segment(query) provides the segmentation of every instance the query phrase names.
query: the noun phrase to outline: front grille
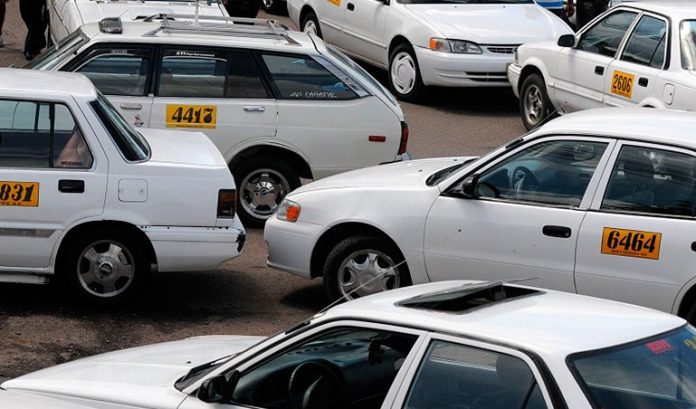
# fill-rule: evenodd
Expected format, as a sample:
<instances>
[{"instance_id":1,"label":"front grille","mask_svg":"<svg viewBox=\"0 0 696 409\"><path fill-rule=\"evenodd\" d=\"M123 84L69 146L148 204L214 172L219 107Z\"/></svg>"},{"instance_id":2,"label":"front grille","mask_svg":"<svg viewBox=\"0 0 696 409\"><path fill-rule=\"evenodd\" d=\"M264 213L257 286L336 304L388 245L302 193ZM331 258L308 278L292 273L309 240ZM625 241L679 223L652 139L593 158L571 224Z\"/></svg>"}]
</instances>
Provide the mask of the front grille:
<instances>
[{"instance_id":1,"label":"front grille","mask_svg":"<svg viewBox=\"0 0 696 409\"><path fill-rule=\"evenodd\" d=\"M519 45L492 45L490 46L486 46L486 48L489 52L497 54L514 54Z\"/></svg>"}]
</instances>

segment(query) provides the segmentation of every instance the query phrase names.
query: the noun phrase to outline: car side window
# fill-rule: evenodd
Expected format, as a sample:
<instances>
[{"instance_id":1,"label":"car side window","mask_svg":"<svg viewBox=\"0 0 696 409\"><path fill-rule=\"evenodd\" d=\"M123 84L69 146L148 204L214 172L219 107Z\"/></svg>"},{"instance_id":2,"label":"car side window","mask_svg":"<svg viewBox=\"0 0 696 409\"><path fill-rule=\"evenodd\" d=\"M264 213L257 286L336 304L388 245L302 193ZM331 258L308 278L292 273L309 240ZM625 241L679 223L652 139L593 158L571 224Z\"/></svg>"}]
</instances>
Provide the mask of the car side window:
<instances>
[{"instance_id":1,"label":"car side window","mask_svg":"<svg viewBox=\"0 0 696 409\"><path fill-rule=\"evenodd\" d=\"M649 66L655 68L662 69L665 59L665 51L667 24L664 20L649 16L645 16L639 21L629 39L621 57L621 60Z\"/></svg>"},{"instance_id":2,"label":"car side window","mask_svg":"<svg viewBox=\"0 0 696 409\"><path fill-rule=\"evenodd\" d=\"M573 140L554 140L535 144L515 154L482 173L479 177L477 193L480 198L498 198L510 200L543 204L575 207L580 204L598 163L607 147L607 143Z\"/></svg>"},{"instance_id":3,"label":"car side window","mask_svg":"<svg viewBox=\"0 0 696 409\"><path fill-rule=\"evenodd\" d=\"M543 409L547 407L540 389L531 370L524 361L516 357L500 353L442 341L433 341L428 350L414 378L403 407L407 409L424 409L428 408L449 409L469 408L474 409Z\"/></svg>"},{"instance_id":4,"label":"car side window","mask_svg":"<svg viewBox=\"0 0 696 409\"><path fill-rule=\"evenodd\" d=\"M91 168L93 159L83 135L67 106L61 104L37 102L10 100L0 100L0 166L8 168L63 168L86 169Z\"/></svg>"},{"instance_id":5,"label":"car side window","mask_svg":"<svg viewBox=\"0 0 696 409\"><path fill-rule=\"evenodd\" d=\"M250 54L246 52L234 51L230 55L230 69L227 87L227 97L234 98L269 98L270 96L264 85L257 65Z\"/></svg>"},{"instance_id":6,"label":"car side window","mask_svg":"<svg viewBox=\"0 0 696 409\"><path fill-rule=\"evenodd\" d=\"M628 29L636 17L638 13L622 10L611 14L601 20L583 34L578 44L577 48L588 52L614 57Z\"/></svg>"},{"instance_id":7,"label":"car side window","mask_svg":"<svg viewBox=\"0 0 696 409\"><path fill-rule=\"evenodd\" d=\"M682 153L660 149L634 146L624 146L621 150L613 169L602 204L601 208L605 210L612 210L683 216L696 216L696 157Z\"/></svg>"},{"instance_id":8,"label":"car side window","mask_svg":"<svg viewBox=\"0 0 696 409\"><path fill-rule=\"evenodd\" d=\"M298 100L344 100L357 98L357 94L344 82L318 61L309 56L295 55L263 54L261 58L269 73L272 85L276 90L280 98Z\"/></svg>"},{"instance_id":9,"label":"car side window","mask_svg":"<svg viewBox=\"0 0 696 409\"><path fill-rule=\"evenodd\" d=\"M89 53L85 62L78 67L75 71L86 75L103 94L109 95L146 96L146 86L151 64L150 49L128 48L110 48L108 49L98 49Z\"/></svg>"},{"instance_id":10,"label":"car side window","mask_svg":"<svg viewBox=\"0 0 696 409\"><path fill-rule=\"evenodd\" d=\"M226 79L228 68L226 51L217 50L164 48L160 70L158 91L157 95L161 97L214 98L220 98L224 97Z\"/></svg>"},{"instance_id":11,"label":"car side window","mask_svg":"<svg viewBox=\"0 0 696 409\"><path fill-rule=\"evenodd\" d=\"M265 408L332 408L336 407L368 409L379 409L393 381L417 339L416 335L404 334L388 331L348 327L333 330L306 341L243 373L239 379L232 395L233 403Z\"/></svg>"}]
</instances>

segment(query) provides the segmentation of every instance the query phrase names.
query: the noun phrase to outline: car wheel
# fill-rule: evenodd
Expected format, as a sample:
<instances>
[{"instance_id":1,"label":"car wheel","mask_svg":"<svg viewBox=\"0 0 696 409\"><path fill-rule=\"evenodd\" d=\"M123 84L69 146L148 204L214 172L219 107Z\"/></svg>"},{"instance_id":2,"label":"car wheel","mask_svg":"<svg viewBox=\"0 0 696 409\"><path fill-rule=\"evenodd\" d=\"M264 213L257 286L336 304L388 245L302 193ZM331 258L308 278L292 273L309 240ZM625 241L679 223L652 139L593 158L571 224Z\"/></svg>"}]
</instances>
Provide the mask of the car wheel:
<instances>
[{"instance_id":1,"label":"car wheel","mask_svg":"<svg viewBox=\"0 0 696 409\"><path fill-rule=\"evenodd\" d=\"M300 180L294 168L281 159L273 157L252 157L242 162L233 172L238 191L238 214L243 224L247 227L262 228L265 224L266 220L274 214L284 197L291 191L300 186Z\"/></svg>"},{"instance_id":2,"label":"car wheel","mask_svg":"<svg viewBox=\"0 0 696 409\"><path fill-rule=\"evenodd\" d=\"M337 243L327 256L323 271L323 277L325 289L330 300L335 300L341 298L348 300L362 297L371 294L410 285L411 281L407 265L403 263L403 258L397 248L381 238L370 236L351 236Z\"/></svg>"},{"instance_id":3,"label":"car wheel","mask_svg":"<svg viewBox=\"0 0 696 409\"><path fill-rule=\"evenodd\" d=\"M545 81L539 74L530 74L524 81L522 85L520 97L520 110L523 124L528 131L544 123L549 117L551 110L551 104L547 93Z\"/></svg>"},{"instance_id":4,"label":"car wheel","mask_svg":"<svg viewBox=\"0 0 696 409\"><path fill-rule=\"evenodd\" d=\"M419 97L425 87L422 81L417 60L412 47L409 44L403 43L394 48L390 55L389 62L389 84L392 91L398 98L407 101L416 101Z\"/></svg>"},{"instance_id":5,"label":"car wheel","mask_svg":"<svg viewBox=\"0 0 696 409\"><path fill-rule=\"evenodd\" d=\"M125 232L119 232L91 231L77 236L68 246L59 261L60 277L75 296L89 303L102 306L109 306L121 303L131 298L139 292L145 280L149 270L149 261L144 251L145 247L141 240Z\"/></svg>"},{"instance_id":6,"label":"car wheel","mask_svg":"<svg viewBox=\"0 0 696 409\"><path fill-rule=\"evenodd\" d=\"M301 24L301 31L305 33L310 33L322 38L321 30L318 19L316 15L313 11L309 11L305 16Z\"/></svg>"},{"instance_id":7,"label":"car wheel","mask_svg":"<svg viewBox=\"0 0 696 409\"><path fill-rule=\"evenodd\" d=\"M268 13L277 15L281 14L285 14L287 9L287 2L280 0L263 0L262 4L264 10Z\"/></svg>"}]
</instances>

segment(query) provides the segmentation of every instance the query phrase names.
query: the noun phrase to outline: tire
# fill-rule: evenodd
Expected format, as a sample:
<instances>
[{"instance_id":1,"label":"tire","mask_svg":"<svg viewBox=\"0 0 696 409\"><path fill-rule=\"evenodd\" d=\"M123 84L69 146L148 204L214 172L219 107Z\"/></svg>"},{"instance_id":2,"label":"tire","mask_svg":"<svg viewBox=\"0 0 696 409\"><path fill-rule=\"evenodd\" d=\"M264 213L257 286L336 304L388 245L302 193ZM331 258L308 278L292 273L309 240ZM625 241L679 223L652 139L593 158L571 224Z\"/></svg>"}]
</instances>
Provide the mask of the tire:
<instances>
[{"instance_id":1,"label":"tire","mask_svg":"<svg viewBox=\"0 0 696 409\"><path fill-rule=\"evenodd\" d=\"M137 295L141 290L148 276L150 266L143 241L126 232L120 231L106 231L92 230L76 236L72 242L68 243L58 262L59 272L58 278L74 296L90 304L98 306L112 306L124 303Z\"/></svg>"},{"instance_id":2,"label":"tire","mask_svg":"<svg viewBox=\"0 0 696 409\"><path fill-rule=\"evenodd\" d=\"M425 88L421 76L416 56L412 46L406 43L403 43L396 46L389 55L389 67L388 76L390 89L398 98L405 101L414 102L418 100L422 94Z\"/></svg>"},{"instance_id":3,"label":"tire","mask_svg":"<svg viewBox=\"0 0 696 409\"><path fill-rule=\"evenodd\" d=\"M283 15L287 14L287 5L286 1L282 0L262 0L262 6L265 12L270 14L279 15Z\"/></svg>"},{"instance_id":4,"label":"tire","mask_svg":"<svg viewBox=\"0 0 696 409\"><path fill-rule=\"evenodd\" d=\"M526 129L530 130L541 125L550 119L550 114L552 110L552 106L548 96L545 82L539 74L532 74L525 78L520 91L519 107L522 121Z\"/></svg>"},{"instance_id":5,"label":"tire","mask_svg":"<svg viewBox=\"0 0 696 409\"><path fill-rule=\"evenodd\" d=\"M337 243L327 256L323 271L323 280L326 293L331 301L341 298L351 299L359 298L374 293L411 285L410 273L406 264L398 249L393 245L382 238L369 235L359 235L346 238ZM347 264L353 261L363 277L359 277L353 272L348 271ZM352 293L355 288L367 282L371 283ZM379 278L372 280L382 274L386 279Z\"/></svg>"},{"instance_id":6,"label":"tire","mask_svg":"<svg viewBox=\"0 0 696 409\"><path fill-rule=\"evenodd\" d=\"M251 157L240 163L232 172L234 176L238 192L238 204L237 208L240 219L246 227L263 228L267 219L272 216L283 199L289 192L300 186L300 179L294 168L285 161L277 157L266 156L262 157Z\"/></svg>"},{"instance_id":7,"label":"tire","mask_svg":"<svg viewBox=\"0 0 696 409\"><path fill-rule=\"evenodd\" d=\"M324 38L322 36L320 27L318 19L314 11L309 11L305 16L301 23L301 31L307 33L312 33L316 35L320 38Z\"/></svg>"}]
</instances>

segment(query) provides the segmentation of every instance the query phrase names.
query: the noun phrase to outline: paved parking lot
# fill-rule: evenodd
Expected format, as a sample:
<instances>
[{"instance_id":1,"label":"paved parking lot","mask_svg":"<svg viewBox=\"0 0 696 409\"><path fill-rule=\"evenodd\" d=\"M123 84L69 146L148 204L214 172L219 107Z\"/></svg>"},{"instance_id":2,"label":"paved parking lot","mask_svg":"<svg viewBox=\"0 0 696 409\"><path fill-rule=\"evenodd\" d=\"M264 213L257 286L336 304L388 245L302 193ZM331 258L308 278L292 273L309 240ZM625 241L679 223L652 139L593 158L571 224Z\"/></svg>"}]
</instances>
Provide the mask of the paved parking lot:
<instances>
[{"instance_id":1,"label":"paved parking lot","mask_svg":"<svg viewBox=\"0 0 696 409\"><path fill-rule=\"evenodd\" d=\"M24 373L84 356L121 348L197 335L218 334L267 335L290 325L317 311L326 303L321 282L312 282L271 270L265 266L266 249L261 232L252 230L242 256L212 272L161 274L153 277L151 287L140 300L124 308L98 311L72 303L49 287L0 285L0 354L0 382ZM429 91L423 105L402 104L412 133L408 150L417 158L441 156L480 154L522 133L523 129L517 113L517 101L508 89L491 89L467 90L438 89ZM10 0L3 37L6 45L0 52L0 65L23 65L22 48L24 29L17 8L17 1ZM387 81L383 72L369 69L381 82Z\"/></svg>"}]
</instances>

